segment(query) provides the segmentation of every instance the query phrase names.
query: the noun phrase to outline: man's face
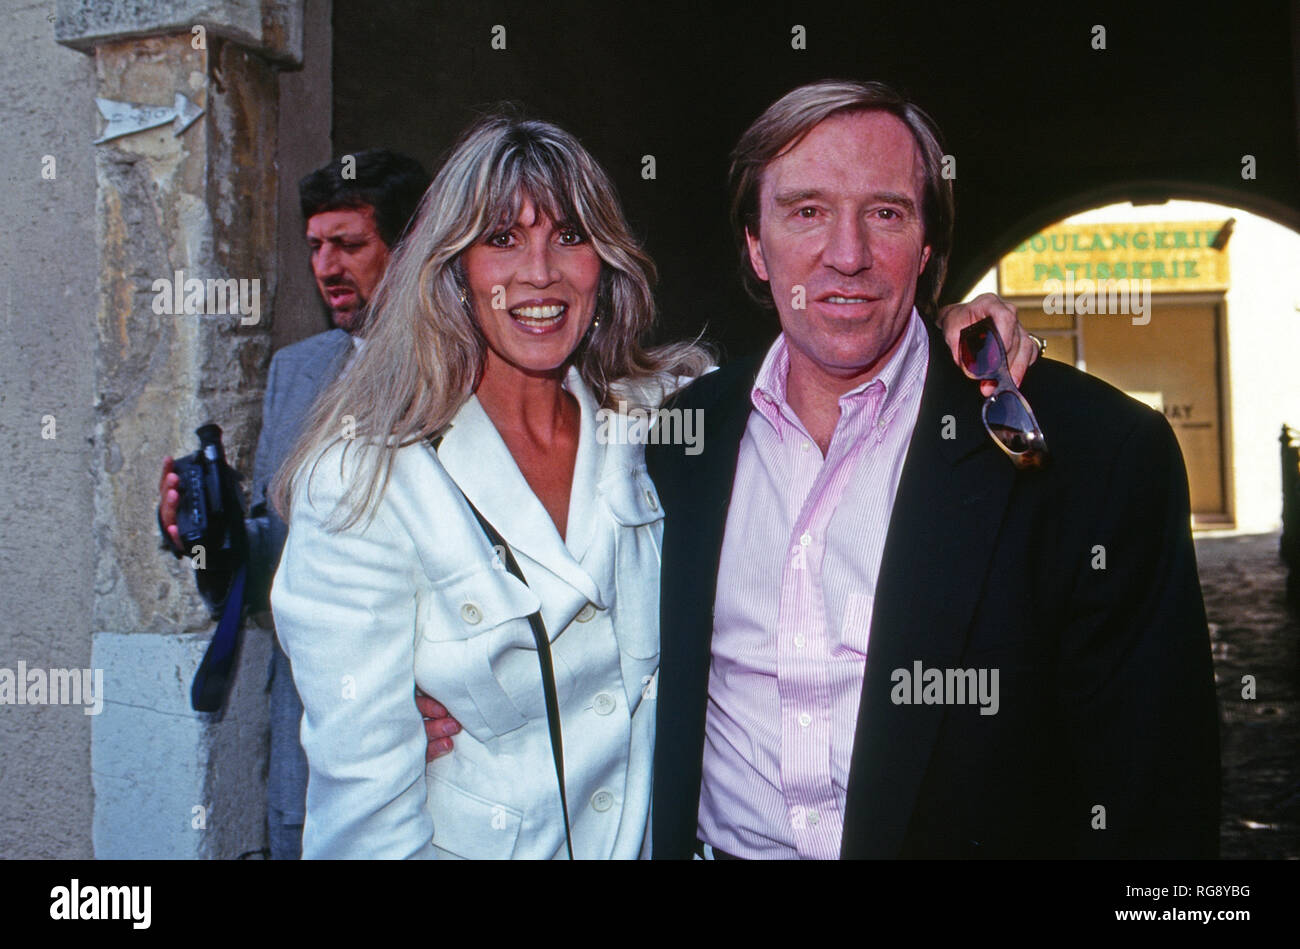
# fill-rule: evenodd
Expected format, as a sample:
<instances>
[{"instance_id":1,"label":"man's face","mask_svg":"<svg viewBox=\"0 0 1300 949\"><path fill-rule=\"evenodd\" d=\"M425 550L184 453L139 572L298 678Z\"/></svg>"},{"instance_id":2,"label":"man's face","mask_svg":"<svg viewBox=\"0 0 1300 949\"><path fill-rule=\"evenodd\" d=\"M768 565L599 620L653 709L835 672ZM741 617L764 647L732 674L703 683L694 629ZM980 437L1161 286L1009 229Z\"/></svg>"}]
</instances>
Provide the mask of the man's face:
<instances>
[{"instance_id":1,"label":"man's face","mask_svg":"<svg viewBox=\"0 0 1300 949\"><path fill-rule=\"evenodd\" d=\"M318 288L338 327L352 334L362 328L366 312L365 307L373 295L388 263L389 249L379 236L375 223L373 208L367 206L321 212L307 219L306 236L311 252L311 264Z\"/></svg>"},{"instance_id":2,"label":"man's face","mask_svg":"<svg viewBox=\"0 0 1300 949\"><path fill-rule=\"evenodd\" d=\"M791 373L821 375L834 388L871 379L900 343L913 305L917 280L930 256L921 215L923 174L920 153L907 126L890 113L875 111L832 116L819 124L796 147L770 163L764 171L759 194L759 234L746 233L750 261L757 275L768 282L790 347Z\"/></svg>"}]
</instances>

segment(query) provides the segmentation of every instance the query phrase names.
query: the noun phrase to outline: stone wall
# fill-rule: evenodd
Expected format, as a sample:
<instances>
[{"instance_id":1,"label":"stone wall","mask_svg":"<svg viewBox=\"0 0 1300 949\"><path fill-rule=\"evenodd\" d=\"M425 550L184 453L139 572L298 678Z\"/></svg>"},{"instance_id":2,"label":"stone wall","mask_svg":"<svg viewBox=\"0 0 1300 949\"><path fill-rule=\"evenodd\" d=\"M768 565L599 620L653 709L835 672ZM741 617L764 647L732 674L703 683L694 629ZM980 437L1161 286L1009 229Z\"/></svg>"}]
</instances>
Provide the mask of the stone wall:
<instances>
[{"instance_id":1,"label":"stone wall","mask_svg":"<svg viewBox=\"0 0 1300 949\"><path fill-rule=\"evenodd\" d=\"M96 292L95 166L93 148L93 60L56 44L49 3L7 10L5 53L0 59L0 183L5 224L0 229L0 510L4 510L0 550L0 669L89 667L96 568L92 469L100 455L93 449ZM0 856L7 858L91 857L91 717L75 706L2 705L0 709ZM52 178L42 176L44 155L53 157Z\"/></svg>"},{"instance_id":2,"label":"stone wall","mask_svg":"<svg viewBox=\"0 0 1300 949\"><path fill-rule=\"evenodd\" d=\"M214 625L195 592L189 566L159 552L154 510L161 458L194 450L194 427L212 419L223 426L229 461L249 472L281 291L281 256L292 253L292 286L279 339L284 343L314 330L301 299L309 284L296 205L296 179L329 154L330 3L298 0L108 3L62 0L13 13L0 74L6 225L0 232L0 435L0 481L8 495L0 567L6 603L0 614L0 699L15 670L84 670L97 684L95 705L20 685L31 704L0 704L0 857L235 857L265 846L266 682L269 636L257 627L247 630L236 688L223 716L204 716L189 709L189 686ZM183 132L169 124L92 145L105 126L96 98L167 107L180 92L205 112ZM172 312L159 282L235 280L258 305L236 309L208 292L198 307Z\"/></svg>"}]
</instances>

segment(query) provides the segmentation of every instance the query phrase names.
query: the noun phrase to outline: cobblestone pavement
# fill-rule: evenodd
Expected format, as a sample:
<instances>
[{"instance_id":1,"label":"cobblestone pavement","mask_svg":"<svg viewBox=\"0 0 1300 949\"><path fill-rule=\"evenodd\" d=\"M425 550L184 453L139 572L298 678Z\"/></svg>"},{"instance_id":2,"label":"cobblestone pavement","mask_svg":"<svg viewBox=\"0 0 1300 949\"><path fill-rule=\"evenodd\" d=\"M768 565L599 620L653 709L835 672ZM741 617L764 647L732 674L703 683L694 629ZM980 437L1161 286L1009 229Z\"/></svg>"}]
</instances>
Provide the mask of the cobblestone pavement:
<instances>
[{"instance_id":1,"label":"cobblestone pavement","mask_svg":"<svg viewBox=\"0 0 1300 949\"><path fill-rule=\"evenodd\" d=\"M1197 537L1196 544L1202 587L1210 626L1219 703L1223 777L1223 808L1220 851L1224 858L1300 858L1300 703L1296 702L1300 678L1300 617L1285 601L1286 568L1278 557L1278 533L1258 535ZM1243 699L1243 675L1255 677L1256 698Z\"/></svg>"}]
</instances>

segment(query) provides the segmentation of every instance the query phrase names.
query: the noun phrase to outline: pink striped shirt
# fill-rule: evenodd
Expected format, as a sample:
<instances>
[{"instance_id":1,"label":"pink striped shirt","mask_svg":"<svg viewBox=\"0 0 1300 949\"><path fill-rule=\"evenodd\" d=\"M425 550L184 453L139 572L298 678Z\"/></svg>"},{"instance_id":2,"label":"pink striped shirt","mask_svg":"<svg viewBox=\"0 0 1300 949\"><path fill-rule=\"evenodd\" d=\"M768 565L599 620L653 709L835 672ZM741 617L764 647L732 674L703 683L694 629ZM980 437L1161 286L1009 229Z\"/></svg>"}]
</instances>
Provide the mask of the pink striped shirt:
<instances>
[{"instance_id":1,"label":"pink striped shirt","mask_svg":"<svg viewBox=\"0 0 1300 949\"><path fill-rule=\"evenodd\" d=\"M839 397L840 415L825 458L786 400L789 351L783 333L767 353L752 392L753 407L742 439L721 556L715 610L698 834L704 842L744 858L839 858L847 784L877 579L893 503L919 408L930 346L925 327L914 309L903 342L875 378Z\"/></svg>"}]
</instances>

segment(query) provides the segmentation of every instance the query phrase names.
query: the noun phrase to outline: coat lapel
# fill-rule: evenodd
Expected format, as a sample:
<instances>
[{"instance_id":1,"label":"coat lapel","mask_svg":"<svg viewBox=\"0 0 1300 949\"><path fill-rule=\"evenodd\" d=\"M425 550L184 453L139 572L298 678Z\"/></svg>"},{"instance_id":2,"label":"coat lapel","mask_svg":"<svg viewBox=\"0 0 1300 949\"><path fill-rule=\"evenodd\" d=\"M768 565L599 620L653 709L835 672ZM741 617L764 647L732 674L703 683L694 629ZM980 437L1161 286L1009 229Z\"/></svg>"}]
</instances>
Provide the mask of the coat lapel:
<instances>
[{"instance_id":1,"label":"coat lapel","mask_svg":"<svg viewBox=\"0 0 1300 949\"><path fill-rule=\"evenodd\" d=\"M694 384L712 390L709 395L687 389L688 411L701 410L704 425L702 453L688 456L680 446L650 446L646 454L665 509L661 598L661 646L654 781L654 855L689 860L695 836L700 799L714 607L719 561L740 444L751 409L750 395L759 359L735 362Z\"/></svg>"},{"instance_id":2,"label":"coat lapel","mask_svg":"<svg viewBox=\"0 0 1300 949\"><path fill-rule=\"evenodd\" d=\"M948 668L958 663L972 612L980 594L1015 477L1015 467L990 440L981 420L982 399L976 386L952 363L947 345L931 331L926 385L889 525L878 584L848 785L842 857L898 857L943 713L943 706L893 705L891 672L900 667L912 671L917 660L926 668Z\"/></svg>"},{"instance_id":3,"label":"coat lapel","mask_svg":"<svg viewBox=\"0 0 1300 949\"><path fill-rule=\"evenodd\" d=\"M716 404L703 408L705 449L697 457L701 460L692 483L692 493L699 502L691 528L699 542L691 545L697 559L687 569L704 571L703 575L713 578L712 590L716 593L716 580L740 446L752 407L751 394L760 361L745 361L726 391L720 392ZM707 607L711 622L713 599Z\"/></svg>"},{"instance_id":4,"label":"coat lapel","mask_svg":"<svg viewBox=\"0 0 1300 949\"><path fill-rule=\"evenodd\" d=\"M294 384L310 390L313 394L312 402L321 389L340 375L347 360L353 352L354 346L351 336L341 330L334 330L337 336L327 340L330 344L323 354L323 358L305 361L300 370L300 377Z\"/></svg>"},{"instance_id":5,"label":"coat lapel","mask_svg":"<svg viewBox=\"0 0 1300 949\"><path fill-rule=\"evenodd\" d=\"M570 368L567 386L580 404L580 434L574 469L573 482L567 519L564 543L574 561L581 563L590 549L597 527L596 509L598 484L605 466L613 454L627 451L629 447L619 444L602 444L596 440L596 414L599 408L591 391L582 381L576 369ZM608 568L613 569L612 557Z\"/></svg>"},{"instance_id":6,"label":"coat lapel","mask_svg":"<svg viewBox=\"0 0 1300 949\"><path fill-rule=\"evenodd\" d=\"M578 561L591 542L594 523L591 507L595 502L596 484L602 456L601 447L596 443L594 428L594 399L572 369L565 385L580 402L581 427L566 531L570 544L562 540L545 508L532 491L497 430L475 396L471 396L453 420L437 452L440 463L473 504L511 546L514 551L538 563L574 588L600 609L607 608L598 585Z\"/></svg>"}]
</instances>

